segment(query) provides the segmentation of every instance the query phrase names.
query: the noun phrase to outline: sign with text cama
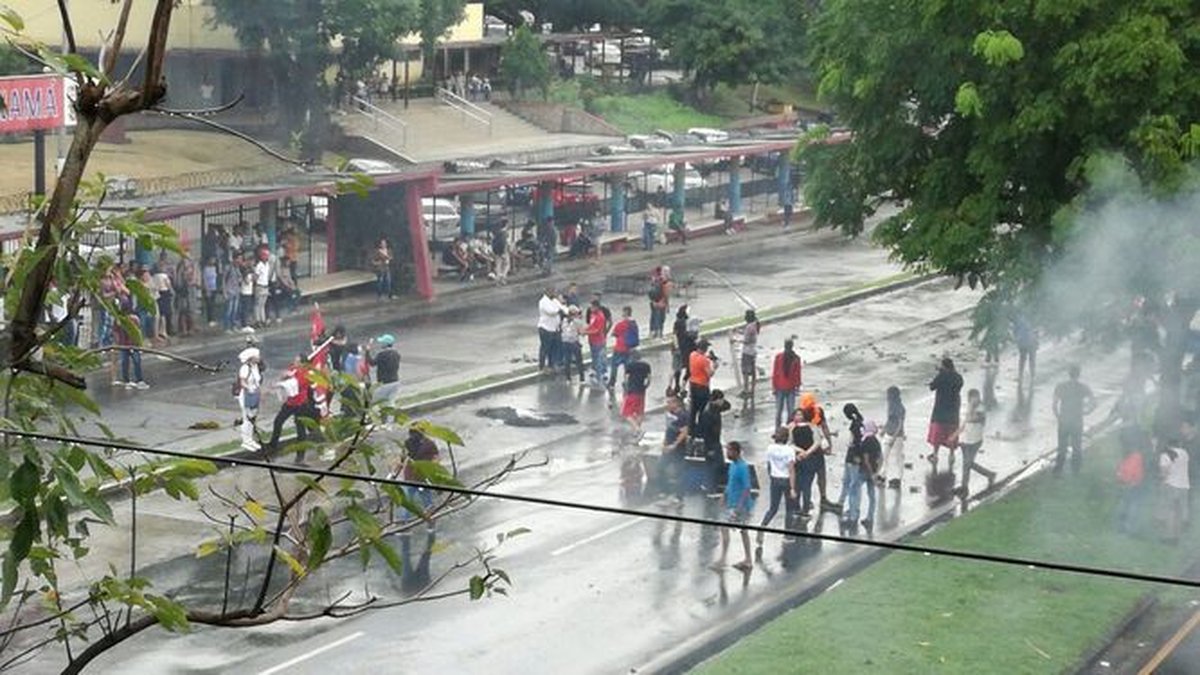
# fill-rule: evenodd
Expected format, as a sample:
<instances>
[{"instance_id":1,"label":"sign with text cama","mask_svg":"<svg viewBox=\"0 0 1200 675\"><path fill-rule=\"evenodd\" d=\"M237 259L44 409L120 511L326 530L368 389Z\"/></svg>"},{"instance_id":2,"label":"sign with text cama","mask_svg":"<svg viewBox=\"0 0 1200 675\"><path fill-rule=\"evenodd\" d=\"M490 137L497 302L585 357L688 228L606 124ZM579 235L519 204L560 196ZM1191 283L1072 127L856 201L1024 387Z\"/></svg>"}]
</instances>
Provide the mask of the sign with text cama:
<instances>
[{"instance_id":1,"label":"sign with text cama","mask_svg":"<svg viewBox=\"0 0 1200 675\"><path fill-rule=\"evenodd\" d=\"M76 83L60 75L30 75L28 76L0 77L0 133L16 133L40 130L48 130L75 124L75 113L72 106Z\"/></svg>"}]
</instances>

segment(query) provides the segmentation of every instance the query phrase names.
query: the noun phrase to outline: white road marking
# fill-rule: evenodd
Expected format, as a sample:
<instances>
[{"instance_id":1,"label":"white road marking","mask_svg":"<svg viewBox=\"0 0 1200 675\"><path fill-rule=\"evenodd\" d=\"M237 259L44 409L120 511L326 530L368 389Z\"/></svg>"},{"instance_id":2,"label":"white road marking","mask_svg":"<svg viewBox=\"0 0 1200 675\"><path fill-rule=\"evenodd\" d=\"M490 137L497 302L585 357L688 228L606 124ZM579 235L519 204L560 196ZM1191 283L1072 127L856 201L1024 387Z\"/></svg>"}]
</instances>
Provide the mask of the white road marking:
<instances>
[{"instance_id":1,"label":"white road marking","mask_svg":"<svg viewBox=\"0 0 1200 675\"><path fill-rule=\"evenodd\" d=\"M837 580L827 588L822 593L827 593L833 590L842 585L845 580L844 578L840 578Z\"/></svg>"},{"instance_id":2,"label":"white road marking","mask_svg":"<svg viewBox=\"0 0 1200 675\"><path fill-rule=\"evenodd\" d=\"M348 635L333 642L300 655L276 666L261 671L258 675L272 675L282 671L311 658L362 637L364 633L360 631Z\"/></svg>"},{"instance_id":3,"label":"white road marking","mask_svg":"<svg viewBox=\"0 0 1200 675\"><path fill-rule=\"evenodd\" d=\"M631 518L619 524L593 535L558 549L551 552L551 556L555 557L571 551L641 522L641 518Z\"/></svg>"}]
</instances>

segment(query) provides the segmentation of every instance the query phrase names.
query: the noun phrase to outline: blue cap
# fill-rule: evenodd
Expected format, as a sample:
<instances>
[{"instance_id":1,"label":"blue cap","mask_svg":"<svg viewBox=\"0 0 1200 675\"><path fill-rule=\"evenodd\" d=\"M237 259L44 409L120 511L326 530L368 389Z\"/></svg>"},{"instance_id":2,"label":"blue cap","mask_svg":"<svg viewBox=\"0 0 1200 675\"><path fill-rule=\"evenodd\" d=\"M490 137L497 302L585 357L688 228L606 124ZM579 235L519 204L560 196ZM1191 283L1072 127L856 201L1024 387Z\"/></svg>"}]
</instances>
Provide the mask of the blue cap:
<instances>
[{"instance_id":1,"label":"blue cap","mask_svg":"<svg viewBox=\"0 0 1200 675\"><path fill-rule=\"evenodd\" d=\"M386 346L390 346L394 345L395 341L395 337L391 334L384 334L376 338L376 342L382 345Z\"/></svg>"}]
</instances>

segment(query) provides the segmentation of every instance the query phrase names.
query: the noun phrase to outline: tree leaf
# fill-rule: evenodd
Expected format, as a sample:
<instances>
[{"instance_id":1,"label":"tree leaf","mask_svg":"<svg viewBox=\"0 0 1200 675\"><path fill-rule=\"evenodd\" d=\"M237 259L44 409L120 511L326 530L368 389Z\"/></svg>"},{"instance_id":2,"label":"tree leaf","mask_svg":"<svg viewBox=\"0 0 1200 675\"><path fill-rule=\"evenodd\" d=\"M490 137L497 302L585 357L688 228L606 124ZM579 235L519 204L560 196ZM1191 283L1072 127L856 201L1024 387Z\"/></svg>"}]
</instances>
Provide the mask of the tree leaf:
<instances>
[{"instance_id":1,"label":"tree leaf","mask_svg":"<svg viewBox=\"0 0 1200 675\"><path fill-rule=\"evenodd\" d=\"M309 544L308 565L310 570L314 570L321 566L324 562L332 543L332 534L330 524L326 512L319 507L313 507L310 511L308 521Z\"/></svg>"},{"instance_id":2,"label":"tree leaf","mask_svg":"<svg viewBox=\"0 0 1200 675\"><path fill-rule=\"evenodd\" d=\"M423 508L418 504L408 497L407 493L403 489L398 486L390 484L384 484L379 487L383 493L395 504L400 506L410 513L421 518L425 518L425 513Z\"/></svg>"},{"instance_id":3,"label":"tree leaf","mask_svg":"<svg viewBox=\"0 0 1200 675\"><path fill-rule=\"evenodd\" d=\"M361 507L356 504L352 504L346 507L345 512L360 539L369 543L379 538L381 532L381 528L376 518Z\"/></svg>"},{"instance_id":4,"label":"tree leaf","mask_svg":"<svg viewBox=\"0 0 1200 675\"><path fill-rule=\"evenodd\" d=\"M19 33L25 31L25 24L21 16L13 9L6 6L0 5L0 19L7 23L13 32Z\"/></svg>"},{"instance_id":5,"label":"tree leaf","mask_svg":"<svg viewBox=\"0 0 1200 675\"><path fill-rule=\"evenodd\" d=\"M483 597L486 590L485 580L480 576L476 575L471 577L469 584L470 600L478 600Z\"/></svg>"},{"instance_id":6,"label":"tree leaf","mask_svg":"<svg viewBox=\"0 0 1200 675\"><path fill-rule=\"evenodd\" d=\"M222 542L219 540L210 540L201 543L197 548L196 553L196 558L203 558L213 554L221 550L222 546Z\"/></svg>"},{"instance_id":7,"label":"tree leaf","mask_svg":"<svg viewBox=\"0 0 1200 675\"><path fill-rule=\"evenodd\" d=\"M432 423L426 420L420 420L412 425L423 434L433 439L442 441L455 446L463 446L464 442L457 432L449 428Z\"/></svg>"},{"instance_id":8,"label":"tree leaf","mask_svg":"<svg viewBox=\"0 0 1200 675\"><path fill-rule=\"evenodd\" d=\"M144 601L149 605L149 609L164 629L173 632L184 632L190 627L184 607L180 604L161 596L147 594Z\"/></svg>"},{"instance_id":9,"label":"tree leaf","mask_svg":"<svg viewBox=\"0 0 1200 675\"><path fill-rule=\"evenodd\" d=\"M303 578L307 573L305 566L298 560L288 552L279 546L275 546L274 549L278 557L286 563L296 577Z\"/></svg>"},{"instance_id":10,"label":"tree leaf","mask_svg":"<svg viewBox=\"0 0 1200 675\"><path fill-rule=\"evenodd\" d=\"M373 540L371 545L375 550L385 561L394 573L402 576L404 568L401 558L393 548L381 539Z\"/></svg>"},{"instance_id":11,"label":"tree leaf","mask_svg":"<svg viewBox=\"0 0 1200 675\"><path fill-rule=\"evenodd\" d=\"M265 508L257 500L251 499L247 499L243 506L249 515L255 520L261 522L267 518L267 514Z\"/></svg>"},{"instance_id":12,"label":"tree leaf","mask_svg":"<svg viewBox=\"0 0 1200 675\"><path fill-rule=\"evenodd\" d=\"M86 498L85 491L79 481L77 476L68 468L56 465L53 469L58 485L62 487L65 494L70 503L74 507L78 507L83 506L86 502Z\"/></svg>"},{"instance_id":13,"label":"tree leaf","mask_svg":"<svg viewBox=\"0 0 1200 675\"><path fill-rule=\"evenodd\" d=\"M18 563L28 556L34 541L40 531L38 509L23 507L22 517L13 531L11 540L9 544L9 555Z\"/></svg>"},{"instance_id":14,"label":"tree leaf","mask_svg":"<svg viewBox=\"0 0 1200 675\"><path fill-rule=\"evenodd\" d=\"M111 507L104 498L100 496L96 490L90 490L85 493L84 502L88 509L105 523L109 525L115 525L115 521Z\"/></svg>"},{"instance_id":15,"label":"tree leaf","mask_svg":"<svg viewBox=\"0 0 1200 675\"><path fill-rule=\"evenodd\" d=\"M10 480L12 499L22 505L31 504L36 497L40 484L40 469L26 456L23 462L14 472Z\"/></svg>"}]
</instances>

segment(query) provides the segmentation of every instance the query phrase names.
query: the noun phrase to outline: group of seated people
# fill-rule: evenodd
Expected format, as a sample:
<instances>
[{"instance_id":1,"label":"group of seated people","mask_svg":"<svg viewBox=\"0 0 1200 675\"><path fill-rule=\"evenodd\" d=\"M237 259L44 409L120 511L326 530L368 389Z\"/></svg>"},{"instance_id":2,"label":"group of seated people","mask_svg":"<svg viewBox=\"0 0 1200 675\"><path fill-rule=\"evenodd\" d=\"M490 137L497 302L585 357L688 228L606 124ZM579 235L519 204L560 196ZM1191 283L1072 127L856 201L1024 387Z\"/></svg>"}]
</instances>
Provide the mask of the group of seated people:
<instances>
[{"instance_id":1,"label":"group of seated people","mask_svg":"<svg viewBox=\"0 0 1200 675\"><path fill-rule=\"evenodd\" d=\"M441 251L441 265L455 271L461 281L471 281L478 276L496 280L498 274L506 274L510 260L513 267L541 266L546 256L550 255L548 237L539 239L536 224L531 220L524 225L516 242L510 248L508 227L504 226L482 231L472 236L461 234ZM585 219L570 228L575 235L569 239L567 256L571 258L583 258L596 251L599 235L597 228L590 219Z\"/></svg>"},{"instance_id":2,"label":"group of seated people","mask_svg":"<svg viewBox=\"0 0 1200 675\"><path fill-rule=\"evenodd\" d=\"M460 281L471 281L477 276L484 276L494 279L496 275L496 265L498 253L495 249L495 238L507 236L503 229L494 232L484 231L470 237L461 234L448 246L442 252L442 264L456 271Z\"/></svg>"}]
</instances>

